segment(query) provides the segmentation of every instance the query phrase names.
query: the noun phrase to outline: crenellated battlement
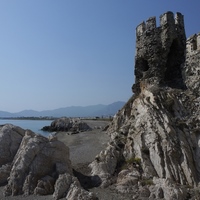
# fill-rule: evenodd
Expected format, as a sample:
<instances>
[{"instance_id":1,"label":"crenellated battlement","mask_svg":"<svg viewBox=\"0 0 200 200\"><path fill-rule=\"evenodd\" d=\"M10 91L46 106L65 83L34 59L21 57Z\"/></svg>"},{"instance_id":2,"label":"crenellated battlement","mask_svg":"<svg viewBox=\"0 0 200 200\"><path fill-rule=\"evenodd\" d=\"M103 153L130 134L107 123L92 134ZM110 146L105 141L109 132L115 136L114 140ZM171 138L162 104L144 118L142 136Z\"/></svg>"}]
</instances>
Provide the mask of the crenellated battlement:
<instances>
[{"instance_id":1,"label":"crenellated battlement","mask_svg":"<svg viewBox=\"0 0 200 200\"><path fill-rule=\"evenodd\" d=\"M175 24L180 27L184 29L184 17L181 13L177 12L175 16Z\"/></svg>"},{"instance_id":2,"label":"crenellated battlement","mask_svg":"<svg viewBox=\"0 0 200 200\"><path fill-rule=\"evenodd\" d=\"M200 33L196 34L195 34L188 38L186 42L186 52L190 54L195 53L198 51L200 51Z\"/></svg>"},{"instance_id":3,"label":"crenellated battlement","mask_svg":"<svg viewBox=\"0 0 200 200\"><path fill-rule=\"evenodd\" d=\"M146 30L148 31L152 30L156 28L156 17L153 17L149 18L146 22Z\"/></svg>"},{"instance_id":4,"label":"crenellated battlement","mask_svg":"<svg viewBox=\"0 0 200 200\"><path fill-rule=\"evenodd\" d=\"M160 16L160 27L165 27L167 25L175 26L175 21L174 14L172 12L168 12L163 14Z\"/></svg>"},{"instance_id":5,"label":"crenellated battlement","mask_svg":"<svg viewBox=\"0 0 200 200\"><path fill-rule=\"evenodd\" d=\"M145 23L144 21L140 24L137 26L136 31L136 36L139 37L143 35L146 31L151 31L157 29L163 29L167 28L170 29L175 30L178 28L176 27L183 28L184 28L184 18L182 14L180 13L176 13L174 17L174 13L170 12L166 12L160 16L160 26L157 27L156 22L156 17L150 17Z\"/></svg>"},{"instance_id":6,"label":"crenellated battlement","mask_svg":"<svg viewBox=\"0 0 200 200\"><path fill-rule=\"evenodd\" d=\"M136 31L136 35L139 36L143 35L143 34L146 30L146 25L144 21L142 23L137 26Z\"/></svg>"},{"instance_id":7,"label":"crenellated battlement","mask_svg":"<svg viewBox=\"0 0 200 200\"><path fill-rule=\"evenodd\" d=\"M175 14L171 12L166 12L160 16L160 24L157 28L156 21L156 17L152 17L145 21L144 21L136 27L136 45L135 68L135 83L132 88L134 93L139 93L140 89L139 85L144 85L148 83L148 85L165 85L171 87L184 88L181 70L181 65L185 60L186 39L184 25L184 16L180 13ZM193 40L197 41L195 46L199 46L200 42L200 36L198 35Z\"/></svg>"}]
</instances>

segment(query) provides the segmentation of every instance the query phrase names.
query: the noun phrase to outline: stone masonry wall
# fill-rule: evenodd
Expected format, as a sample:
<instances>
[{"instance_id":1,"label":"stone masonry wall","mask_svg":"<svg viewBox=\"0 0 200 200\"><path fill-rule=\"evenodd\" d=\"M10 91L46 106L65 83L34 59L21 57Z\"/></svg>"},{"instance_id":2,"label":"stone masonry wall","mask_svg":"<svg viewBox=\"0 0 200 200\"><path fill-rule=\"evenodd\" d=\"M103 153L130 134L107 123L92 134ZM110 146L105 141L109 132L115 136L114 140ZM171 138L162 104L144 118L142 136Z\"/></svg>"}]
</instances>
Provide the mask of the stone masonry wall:
<instances>
[{"instance_id":1,"label":"stone masonry wall","mask_svg":"<svg viewBox=\"0 0 200 200\"><path fill-rule=\"evenodd\" d=\"M160 16L160 25L158 28L156 25L156 18L154 17L149 18L146 22L142 22L136 29L136 45L135 68L135 83L132 88L134 93L139 93L143 87L149 87L152 85L164 85L177 88L185 88L182 77L181 69L181 65L185 60L185 53L186 39L184 25L184 16L180 13L176 13L175 18L173 12L167 12Z\"/></svg>"},{"instance_id":2,"label":"stone masonry wall","mask_svg":"<svg viewBox=\"0 0 200 200\"><path fill-rule=\"evenodd\" d=\"M187 88L194 92L198 94L200 91L200 83L199 79L200 73L200 33L194 35L189 38L188 39L186 43L186 60L183 66L183 74L184 80L186 84Z\"/></svg>"}]
</instances>

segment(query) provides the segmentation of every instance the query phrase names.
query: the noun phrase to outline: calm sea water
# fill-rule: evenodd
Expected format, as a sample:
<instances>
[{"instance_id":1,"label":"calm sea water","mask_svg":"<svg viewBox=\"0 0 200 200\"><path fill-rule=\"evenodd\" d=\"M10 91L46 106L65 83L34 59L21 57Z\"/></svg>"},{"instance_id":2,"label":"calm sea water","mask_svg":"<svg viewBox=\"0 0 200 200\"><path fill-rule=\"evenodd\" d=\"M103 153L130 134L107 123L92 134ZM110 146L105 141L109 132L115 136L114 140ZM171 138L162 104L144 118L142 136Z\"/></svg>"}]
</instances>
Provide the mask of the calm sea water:
<instances>
[{"instance_id":1,"label":"calm sea water","mask_svg":"<svg viewBox=\"0 0 200 200\"><path fill-rule=\"evenodd\" d=\"M50 135L49 134L48 132L45 132L41 130L42 127L50 125L52 121L50 120L8 120L0 119L0 125L8 123L19 126L20 127L24 129L29 129L36 133L46 136Z\"/></svg>"}]
</instances>

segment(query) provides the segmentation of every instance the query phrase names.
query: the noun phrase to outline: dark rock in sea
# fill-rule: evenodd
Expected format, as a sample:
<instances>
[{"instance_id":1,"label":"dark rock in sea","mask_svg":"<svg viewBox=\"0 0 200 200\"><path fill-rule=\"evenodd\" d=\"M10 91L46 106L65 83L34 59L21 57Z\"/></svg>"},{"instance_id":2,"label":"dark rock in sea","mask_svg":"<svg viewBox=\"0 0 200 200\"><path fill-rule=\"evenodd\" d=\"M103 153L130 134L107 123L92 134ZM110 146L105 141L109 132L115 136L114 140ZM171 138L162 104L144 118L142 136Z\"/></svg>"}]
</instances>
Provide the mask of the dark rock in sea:
<instances>
[{"instance_id":1,"label":"dark rock in sea","mask_svg":"<svg viewBox=\"0 0 200 200\"><path fill-rule=\"evenodd\" d=\"M88 124L77 118L68 118L64 117L66 118L60 118L53 121L50 126L46 126L42 128L43 131L56 132L60 132L58 131L65 132L69 132L73 134L78 133L84 131L88 131L93 129L88 125Z\"/></svg>"}]
</instances>

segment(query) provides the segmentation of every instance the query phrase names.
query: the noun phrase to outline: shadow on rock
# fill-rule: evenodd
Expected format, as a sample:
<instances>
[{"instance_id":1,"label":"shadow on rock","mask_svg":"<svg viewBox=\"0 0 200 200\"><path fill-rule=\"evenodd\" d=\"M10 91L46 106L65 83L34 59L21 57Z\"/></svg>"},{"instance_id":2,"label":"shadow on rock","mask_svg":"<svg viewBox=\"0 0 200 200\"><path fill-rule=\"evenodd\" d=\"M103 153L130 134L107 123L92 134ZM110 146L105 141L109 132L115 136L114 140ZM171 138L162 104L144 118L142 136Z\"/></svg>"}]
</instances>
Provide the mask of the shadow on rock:
<instances>
[{"instance_id":1,"label":"shadow on rock","mask_svg":"<svg viewBox=\"0 0 200 200\"><path fill-rule=\"evenodd\" d=\"M88 190L95 187L99 187L100 186L102 182L99 176L95 175L96 176L91 176L85 175L78 171L74 169L73 168L73 173L76 178L77 176L77 178L79 181L82 187L86 190Z\"/></svg>"}]
</instances>

